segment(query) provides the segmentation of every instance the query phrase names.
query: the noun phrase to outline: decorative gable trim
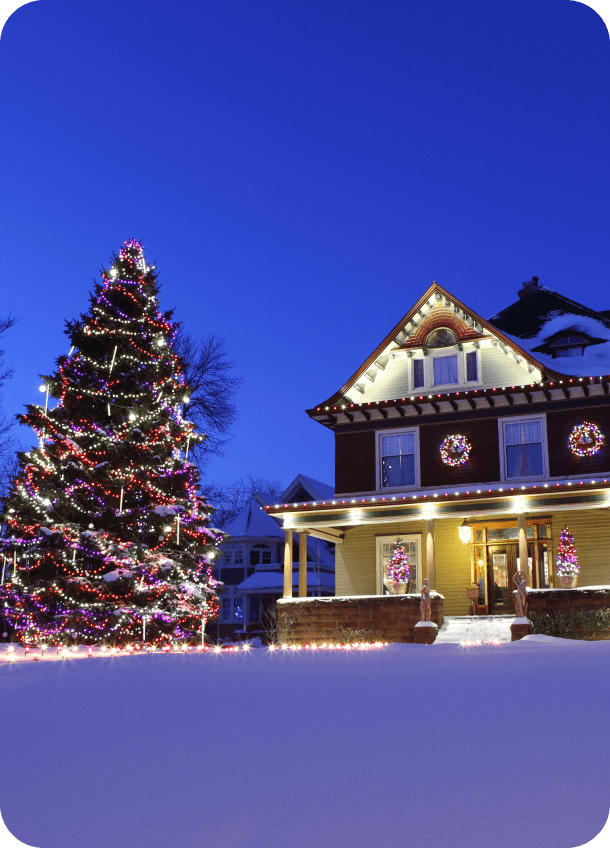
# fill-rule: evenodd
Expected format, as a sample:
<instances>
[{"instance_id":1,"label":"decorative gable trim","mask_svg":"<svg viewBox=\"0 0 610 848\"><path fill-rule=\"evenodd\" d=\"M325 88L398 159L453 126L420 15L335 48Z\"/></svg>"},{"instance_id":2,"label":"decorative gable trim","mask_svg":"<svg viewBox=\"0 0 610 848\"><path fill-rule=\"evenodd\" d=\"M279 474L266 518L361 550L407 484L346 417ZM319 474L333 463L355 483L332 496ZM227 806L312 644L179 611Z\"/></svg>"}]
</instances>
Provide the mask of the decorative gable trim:
<instances>
[{"instance_id":1,"label":"decorative gable trim","mask_svg":"<svg viewBox=\"0 0 610 848\"><path fill-rule=\"evenodd\" d=\"M444 301L445 308L442 312L442 320L449 320L449 315L460 329L460 333L466 333L465 324L474 335L467 341L490 337L493 343L499 344L504 352L513 356L517 363L526 362L529 375L539 371L540 377L535 379L560 379L563 375L545 367L496 328L476 314L441 286L435 282L390 332L369 357L339 390L328 399L315 407L305 411L312 417L316 417L320 408L330 408L342 403L343 399L356 393L364 394L366 385L374 380L378 372L377 362L383 368L391 356L403 350L407 353L409 349L415 346L408 343L410 339L418 334L429 332L426 327L432 328L432 320L426 326L426 319L437 304Z\"/></svg>"}]
</instances>

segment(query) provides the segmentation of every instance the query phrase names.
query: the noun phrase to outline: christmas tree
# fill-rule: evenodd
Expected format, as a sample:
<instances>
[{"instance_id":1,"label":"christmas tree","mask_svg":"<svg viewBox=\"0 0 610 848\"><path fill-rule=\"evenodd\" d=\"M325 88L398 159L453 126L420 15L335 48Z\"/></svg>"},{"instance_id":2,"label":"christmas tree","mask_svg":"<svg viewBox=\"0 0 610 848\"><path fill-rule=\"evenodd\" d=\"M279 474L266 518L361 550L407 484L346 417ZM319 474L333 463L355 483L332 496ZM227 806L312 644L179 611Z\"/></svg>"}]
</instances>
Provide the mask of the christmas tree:
<instances>
[{"instance_id":1,"label":"christmas tree","mask_svg":"<svg viewBox=\"0 0 610 848\"><path fill-rule=\"evenodd\" d=\"M556 566L557 572L560 576L577 575L579 571L578 559L576 553L576 549L574 545L573 535L566 526L560 533L560 539L558 547L558 554L556 560Z\"/></svg>"},{"instance_id":2,"label":"christmas tree","mask_svg":"<svg viewBox=\"0 0 610 848\"><path fill-rule=\"evenodd\" d=\"M387 568L387 578L389 582L408 582L410 573L409 564L409 557L405 550L404 543L401 538L397 538L393 544L391 553Z\"/></svg>"},{"instance_id":3,"label":"christmas tree","mask_svg":"<svg viewBox=\"0 0 610 848\"><path fill-rule=\"evenodd\" d=\"M146 265L141 245L133 239L125 244L90 296L90 311L65 326L72 345L69 355L58 357L56 374L44 378L45 405L30 405L18 419L37 433L38 447L18 455L20 468L4 507L4 561L0 594L6 618L21 642L125 645L144 642L156 646L202 642L204 622L219 609L210 568L222 534L208 526L212 510L198 494L199 472L188 459L189 446L199 437L191 423L182 417L182 405L189 401L181 361L172 349L177 327L171 320L172 312L160 313L155 268ZM48 397L59 400L52 409Z\"/></svg>"}]
</instances>

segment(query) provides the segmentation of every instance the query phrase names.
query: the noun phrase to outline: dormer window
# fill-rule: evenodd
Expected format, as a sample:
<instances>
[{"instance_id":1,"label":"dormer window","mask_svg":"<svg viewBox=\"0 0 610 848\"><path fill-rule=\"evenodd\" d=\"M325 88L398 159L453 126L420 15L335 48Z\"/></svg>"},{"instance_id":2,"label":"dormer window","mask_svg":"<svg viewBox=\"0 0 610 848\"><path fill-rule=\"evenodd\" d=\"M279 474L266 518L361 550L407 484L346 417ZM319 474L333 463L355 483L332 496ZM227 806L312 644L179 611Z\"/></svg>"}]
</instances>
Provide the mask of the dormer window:
<instances>
[{"instance_id":1,"label":"dormer window","mask_svg":"<svg viewBox=\"0 0 610 848\"><path fill-rule=\"evenodd\" d=\"M556 340L549 345L550 350L553 358L564 357L571 357L582 356L586 347L589 343L589 339L583 336L570 335L562 337Z\"/></svg>"},{"instance_id":2,"label":"dormer window","mask_svg":"<svg viewBox=\"0 0 610 848\"><path fill-rule=\"evenodd\" d=\"M431 332L426 339L425 347L429 349L433 349L453 346L457 344L457 336L453 331L446 328L440 328Z\"/></svg>"}]
</instances>

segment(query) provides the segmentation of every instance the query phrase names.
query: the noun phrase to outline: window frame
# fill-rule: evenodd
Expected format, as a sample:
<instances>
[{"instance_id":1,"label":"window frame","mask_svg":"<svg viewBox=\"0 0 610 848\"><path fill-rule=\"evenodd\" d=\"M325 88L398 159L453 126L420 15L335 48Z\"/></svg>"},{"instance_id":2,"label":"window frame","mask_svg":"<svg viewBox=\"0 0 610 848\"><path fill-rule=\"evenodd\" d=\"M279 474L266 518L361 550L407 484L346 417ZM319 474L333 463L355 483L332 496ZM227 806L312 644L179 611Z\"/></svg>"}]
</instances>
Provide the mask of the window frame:
<instances>
[{"instance_id":1,"label":"window frame","mask_svg":"<svg viewBox=\"0 0 610 848\"><path fill-rule=\"evenodd\" d=\"M375 451L376 455L376 492L391 492L407 490L413 490L421 486L420 451L419 427L406 427L397 429L381 430L376 431ZM401 435L406 435L409 434L414 434L414 461L415 479L413 484L403 485L396 487L382 487L383 478L382 469L382 439L385 437Z\"/></svg>"},{"instance_id":2,"label":"window frame","mask_svg":"<svg viewBox=\"0 0 610 848\"><path fill-rule=\"evenodd\" d=\"M383 570L383 545L388 543L392 544L398 535L405 542L417 541L416 580L416 590L420 593L422 584L422 533L403 534L395 533L390 535L387 534L375 536L376 583L376 595L384 595Z\"/></svg>"},{"instance_id":3,"label":"window frame","mask_svg":"<svg viewBox=\"0 0 610 848\"><path fill-rule=\"evenodd\" d=\"M428 349L427 355L411 357L411 366L409 370L409 383L410 391L415 395L427 390L444 392L454 390L458 390L462 387L478 387L483 385L482 376L481 348L475 348L467 350L460 350L457 346L449 347ZM434 385L434 369L433 360L445 356L457 356L458 376L458 383ZM467 381L467 354L476 353L477 381ZM423 361L424 381L424 386L415 386L414 371L414 363L418 360Z\"/></svg>"},{"instance_id":4,"label":"window frame","mask_svg":"<svg viewBox=\"0 0 610 848\"><path fill-rule=\"evenodd\" d=\"M500 476L502 482L514 482L534 480L542 480L549 479L549 466L546 412L534 415L509 416L498 418L498 432L500 452ZM516 424L524 422L532 422L535 421L541 421L541 437L542 451L543 475L530 475L526 477L508 477L506 471L506 449L504 424Z\"/></svg>"}]
</instances>

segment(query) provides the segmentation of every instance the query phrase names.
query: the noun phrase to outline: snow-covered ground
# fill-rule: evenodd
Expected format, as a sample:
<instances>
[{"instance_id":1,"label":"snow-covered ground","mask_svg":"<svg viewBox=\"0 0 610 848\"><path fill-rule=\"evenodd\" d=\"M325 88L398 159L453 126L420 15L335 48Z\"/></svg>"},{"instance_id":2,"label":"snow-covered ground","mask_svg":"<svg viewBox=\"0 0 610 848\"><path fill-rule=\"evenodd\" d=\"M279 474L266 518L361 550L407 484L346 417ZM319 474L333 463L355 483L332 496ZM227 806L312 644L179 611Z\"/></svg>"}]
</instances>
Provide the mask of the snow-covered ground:
<instances>
[{"instance_id":1,"label":"snow-covered ground","mask_svg":"<svg viewBox=\"0 0 610 848\"><path fill-rule=\"evenodd\" d=\"M448 640L452 620L433 646L394 645L371 651L252 651L186 655L100 656L34 661L18 650L15 664L0 653L2 700L2 772L0 808L5 824L24 844L41 848L317 848L482 847L575 848L593 839L605 826L610 806L610 719L609 714L610 642L584 643L540 637L492 645L475 633L481 644L469 648ZM455 622L454 637L462 642L468 619Z\"/></svg>"}]
</instances>

